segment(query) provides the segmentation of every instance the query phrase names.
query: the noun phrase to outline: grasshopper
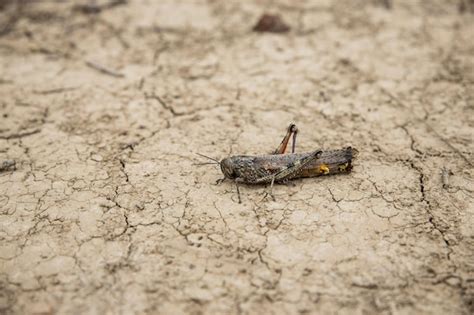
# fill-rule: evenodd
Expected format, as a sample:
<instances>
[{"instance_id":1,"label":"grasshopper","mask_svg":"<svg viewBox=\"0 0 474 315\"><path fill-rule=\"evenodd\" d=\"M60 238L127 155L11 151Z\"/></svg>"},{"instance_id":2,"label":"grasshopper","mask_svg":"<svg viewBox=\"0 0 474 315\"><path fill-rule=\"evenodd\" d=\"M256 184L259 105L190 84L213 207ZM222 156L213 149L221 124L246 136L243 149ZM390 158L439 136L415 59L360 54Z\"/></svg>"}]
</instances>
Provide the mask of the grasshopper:
<instances>
[{"instance_id":1,"label":"grasshopper","mask_svg":"<svg viewBox=\"0 0 474 315\"><path fill-rule=\"evenodd\" d=\"M271 193L274 183L284 183L293 179L345 173L349 173L352 169L352 160L358 151L350 147L337 150L319 150L303 153L295 153L296 139L298 132L296 125L292 123L287 129L286 134L277 149L270 154L254 156L244 155L238 155L225 158L220 161L198 153L199 155L212 160L213 162L199 164L218 164L224 176L218 183L226 179L232 180L236 183L239 200L241 203L239 187L238 184L271 184L270 195L273 197ZM292 154L285 154L289 142L292 137Z\"/></svg>"}]
</instances>

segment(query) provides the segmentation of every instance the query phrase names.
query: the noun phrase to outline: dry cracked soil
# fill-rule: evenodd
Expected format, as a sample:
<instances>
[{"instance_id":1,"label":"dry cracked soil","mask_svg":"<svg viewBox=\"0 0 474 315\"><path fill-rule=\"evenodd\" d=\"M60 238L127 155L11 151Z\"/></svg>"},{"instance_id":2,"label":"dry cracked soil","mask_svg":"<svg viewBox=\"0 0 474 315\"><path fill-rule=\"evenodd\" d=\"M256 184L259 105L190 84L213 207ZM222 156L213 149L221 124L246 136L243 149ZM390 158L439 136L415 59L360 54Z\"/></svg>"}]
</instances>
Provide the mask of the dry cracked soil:
<instances>
[{"instance_id":1,"label":"dry cracked soil","mask_svg":"<svg viewBox=\"0 0 474 315\"><path fill-rule=\"evenodd\" d=\"M471 314L474 310L474 171L473 167L474 89L474 4L471 0L449 1L382 0L322 1L14 1L0 1L0 157L0 283L0 314ZM194 166L202 160L196 153L222 158L230 155L268 153L278 145L290 121L299 125L298 152L351 145L359 150L352 174L300 180L274 187L275 201L265 197L266 187L241 186L242 201L239 205L233 182L215 183L222 175L215 165ZM252 33L252 28L264 12L280 14L291 29L288 33Z\"/></svg>"}]
</instances>

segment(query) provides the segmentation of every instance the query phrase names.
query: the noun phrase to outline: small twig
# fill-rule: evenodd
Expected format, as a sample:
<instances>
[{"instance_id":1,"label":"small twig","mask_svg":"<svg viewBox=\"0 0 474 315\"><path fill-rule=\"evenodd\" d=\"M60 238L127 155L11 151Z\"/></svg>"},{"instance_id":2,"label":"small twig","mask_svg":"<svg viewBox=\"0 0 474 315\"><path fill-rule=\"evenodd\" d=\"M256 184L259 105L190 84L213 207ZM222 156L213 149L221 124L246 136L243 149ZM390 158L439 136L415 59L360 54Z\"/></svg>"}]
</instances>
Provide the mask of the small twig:
<instances>
[{"instance_id":1,"label":"small twig","mask_svg":"<svg viewBox=\"0 0 474 315\"><path fill-rule=\"evenodd\" d=\"M53 94L60 93L77 89L77 87L68 87L64 88L60 88L45 90L38 90L32 91L36 94L43 94L41 95Z\"/></svg>"},{"instance_id":2,"label":"small twig","mask_svg":"<svg viewBox=\"0 0 474 315\"><path fill-rule=\"evenodd\" d=\"M104 74L111 75L109 76L120 77L118 78L124 77L124 74L118 72L107 68L103 66L93 62L89 61L85 61L86 65Z\"/></svg>"}]
</instances>

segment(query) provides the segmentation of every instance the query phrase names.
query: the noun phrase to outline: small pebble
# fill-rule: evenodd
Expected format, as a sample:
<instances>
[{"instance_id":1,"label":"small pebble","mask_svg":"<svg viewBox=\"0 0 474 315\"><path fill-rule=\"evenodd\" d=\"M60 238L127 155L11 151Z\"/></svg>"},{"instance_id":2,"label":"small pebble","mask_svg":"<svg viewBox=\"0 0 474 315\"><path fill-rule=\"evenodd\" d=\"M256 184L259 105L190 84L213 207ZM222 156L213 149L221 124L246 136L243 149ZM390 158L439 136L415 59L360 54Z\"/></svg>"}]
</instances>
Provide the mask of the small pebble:
<instances>
[{"instance_id":1,"label":"small pebble","mask_svg":"<svg viewBox=\"0 0 474 315\"><path fill-rule=\"evenodd\" d=\"M253 31L258 32L265 32L280 33L287 32L291 29L290 28L282 19L279 15L263 14L257 23L253 28Z\"/></svg>"},{"instance_id":2,"label":"small pebble","mask_svg":"<svg viewBox=\"0 0 474 315\"><path fill-rule=\"evenodd\" d=\"M103 159L104 158L100 155L96 154L92 154L91 157L92 160L97 162L101 162Z\"/></svg>"}]
</instances>

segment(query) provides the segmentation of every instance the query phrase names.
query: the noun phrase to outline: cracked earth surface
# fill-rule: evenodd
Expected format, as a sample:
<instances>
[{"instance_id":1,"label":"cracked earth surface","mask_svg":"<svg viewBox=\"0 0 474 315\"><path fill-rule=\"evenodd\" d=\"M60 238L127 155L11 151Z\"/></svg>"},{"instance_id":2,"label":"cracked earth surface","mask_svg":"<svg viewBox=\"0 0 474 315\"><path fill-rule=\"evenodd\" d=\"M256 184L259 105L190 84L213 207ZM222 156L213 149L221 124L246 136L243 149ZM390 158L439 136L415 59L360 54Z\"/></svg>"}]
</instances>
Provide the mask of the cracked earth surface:
<instances>
[{"instance_id":1,"label":"cracked earth surface","mask_svg":"<svg viewBox=\"0 0 474 315\"><path fill-rule=\"evenodd\" d=\"M19 12L17 4L3 4L0 13L0 162L14 159L17 168L0 171L0 313L11 314L256 314L468 314L473 312L474 286L473 130L474 124L474 20L470 11L459 12L458 1L394 1L391 10L383 6L384 1L159 1L131 1L90 14L71 2L27 2ZM289 122L296 122L300 130L297 151L352 146L360 150L352 174L294 181L294 185L274 186L275 201L263 199L265 188L242 186L242 204L238 204L235 188L230 182L214 185L221 176L218 167L192 165L200 160L196 152L220 158L234 154L258 154L271 152L279 143ZM292 29L286 34L256 34L249 30L263 12L280 13Z\"/></svg>"}]
</instances>

